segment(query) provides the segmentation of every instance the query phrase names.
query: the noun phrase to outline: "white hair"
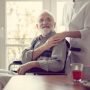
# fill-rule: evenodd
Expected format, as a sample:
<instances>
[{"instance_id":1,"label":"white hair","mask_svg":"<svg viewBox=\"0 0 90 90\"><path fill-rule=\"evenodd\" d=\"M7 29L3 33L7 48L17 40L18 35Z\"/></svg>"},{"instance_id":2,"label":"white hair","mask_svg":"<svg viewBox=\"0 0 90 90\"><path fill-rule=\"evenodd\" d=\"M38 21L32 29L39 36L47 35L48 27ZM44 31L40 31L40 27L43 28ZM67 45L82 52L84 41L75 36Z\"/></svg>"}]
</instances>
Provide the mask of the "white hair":
<instances>
[{"instance_id":1,"label":"white hair","mask_svg":"<svg viewBox=\"0 0 90 90\"><path fill-rule=\"evenodd\" d=\"M50 12L47 10L42 11L40 14L39 14L37 18L41 17L40 16L46 13L46 14L50 15L50 18L51 16L54 21L55 21L54 15ZM37 19L37 20L38 20L39 19Z\"/></svg>"}]
</instances>

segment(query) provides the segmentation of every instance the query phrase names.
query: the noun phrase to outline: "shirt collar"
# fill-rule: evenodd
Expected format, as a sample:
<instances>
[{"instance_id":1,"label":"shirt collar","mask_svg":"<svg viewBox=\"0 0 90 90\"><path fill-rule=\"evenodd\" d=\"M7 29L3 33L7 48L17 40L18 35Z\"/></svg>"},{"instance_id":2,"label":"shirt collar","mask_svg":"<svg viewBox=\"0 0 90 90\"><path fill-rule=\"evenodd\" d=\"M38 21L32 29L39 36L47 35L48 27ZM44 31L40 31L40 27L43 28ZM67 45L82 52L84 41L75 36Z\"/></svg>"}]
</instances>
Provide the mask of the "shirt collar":
<instances>
[{"instance_id":1,"label":"shirt collar","mask_svg":"<svg viewBox=\"0 0 90 90\"><path fill-rule=\"evenodd\" d=\"M54 31L52 31L45 36L45 37L41 35L39 37L40 41L42 39L47 39L54 35L56 32Z\"/></svg>"}]
</instances>

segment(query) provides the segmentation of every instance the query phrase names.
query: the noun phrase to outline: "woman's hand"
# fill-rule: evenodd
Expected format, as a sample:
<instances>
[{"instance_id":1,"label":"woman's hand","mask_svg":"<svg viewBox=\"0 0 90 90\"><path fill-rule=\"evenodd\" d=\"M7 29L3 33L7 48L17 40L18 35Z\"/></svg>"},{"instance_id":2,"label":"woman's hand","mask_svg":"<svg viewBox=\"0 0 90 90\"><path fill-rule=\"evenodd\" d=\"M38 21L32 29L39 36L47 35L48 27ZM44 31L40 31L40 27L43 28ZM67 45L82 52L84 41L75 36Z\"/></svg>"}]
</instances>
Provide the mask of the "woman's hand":
<instances>
[{"instance_id":1,"label":"woman's hand","mask_svg":"<svg viewBox=\"0 0 90 90\"><path fill-rule=\"evenodd\" d=\"M48 49L54 46L55 46L64 39L66 38L64 37L66 37L64 33L58 33L48 39L45 43L44 46Z\"/></svg>"},{"instance_id":2,"label":"woman's hand","mask_svg":"<svg viewBox=\"0 0 90 90\"><path fill-rule=\"evenodd\" d=\"M59 40L55 38L51 37L44 43L45 48L48 49L52 47L57 45L59 42Z\"/></svg>"},{"instance_id":3,"label":"woman's hand","mask_svg":"<svg viewBox=\"0 0 90 90\"><path fill-rule=\"evenodd\" d=\"M54 39L59 41L59 42L66 38L67 34L67 32L63 32L55 34L52 38L54 38Z\"/></svg>"}]
</instances>

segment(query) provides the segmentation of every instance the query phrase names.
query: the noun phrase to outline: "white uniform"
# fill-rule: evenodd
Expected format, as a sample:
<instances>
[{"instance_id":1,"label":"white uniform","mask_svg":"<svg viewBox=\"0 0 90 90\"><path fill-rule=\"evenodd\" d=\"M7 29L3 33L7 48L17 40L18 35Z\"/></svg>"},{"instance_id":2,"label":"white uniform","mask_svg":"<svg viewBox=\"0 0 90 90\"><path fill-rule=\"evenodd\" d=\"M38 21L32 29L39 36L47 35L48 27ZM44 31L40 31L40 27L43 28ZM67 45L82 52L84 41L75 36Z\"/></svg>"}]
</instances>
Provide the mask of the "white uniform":
<instances>
[{"instance_id":1,"label":"white uniform","mask_svg":"<svg viewBox=\"0 0 90 90\"><path fill-rule=\"evenodd\" d=\"M79 30L81 33L81 39L75 38L71 39L71 44L74 48L75 47L81 48L81 52L72 52L71 57L71 59L75 61L76 62L81 62L85 64L83 65L90 65L90 39L89 41L90 37L90 2L88 2L84 0L82 1L78 0L78 2L75 2L74 7L74 9L72 10L74 10L72 18L69 24L69 30L71 31L75 30Z\"/></svg>"}]
</instances>

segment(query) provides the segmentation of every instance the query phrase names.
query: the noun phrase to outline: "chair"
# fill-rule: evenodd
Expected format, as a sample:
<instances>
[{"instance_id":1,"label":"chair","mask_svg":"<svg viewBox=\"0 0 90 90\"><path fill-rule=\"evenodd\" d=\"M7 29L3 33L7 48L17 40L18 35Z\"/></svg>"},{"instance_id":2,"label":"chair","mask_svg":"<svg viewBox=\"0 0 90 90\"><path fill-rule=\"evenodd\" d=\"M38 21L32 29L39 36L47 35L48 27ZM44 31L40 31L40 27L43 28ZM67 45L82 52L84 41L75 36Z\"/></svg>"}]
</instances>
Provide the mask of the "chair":
<instances>
[{"instance_id":1,"label":"chair","mask_svg":"<svg viewBox=\"0 0 90 90\"><path fill-rule=\"evenodd\" d=\"M8 66L8 70L9 70L13 72L17 73L17 70L16 69L18 68L16 67L22 65L22 62L20 61L14 61Z\"/></svg>"},{"instance_id":2,"label":"chair","mask_svg":"<svg viewBox=\"0 0 90 90\"><path fill-rule=\"evenodd\" d=\"M64 65L64 67L62 71L54 72L50 71L46 71L42 69L38 68L33 68L30 70L25 73L33 73L34 75L38 74L39 75L65 75L67 73L65 71L67 59L69 50L72 51L80 52L82 50L79 48L70 47L70 45L68 41L66 39L66 44L68 48L67 52L66 53L66 59ZM9 70L16 72L18 71L12 70L12 66L19 65L23 64L22 63L21 61L13 61L9 66Z\"/></svg>"}]
</instances>

